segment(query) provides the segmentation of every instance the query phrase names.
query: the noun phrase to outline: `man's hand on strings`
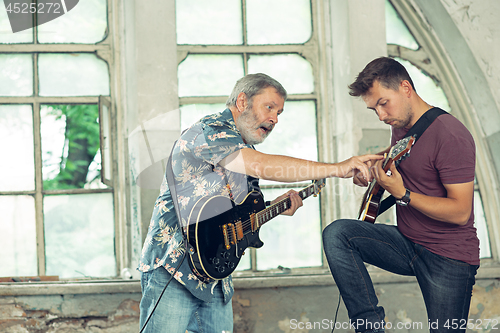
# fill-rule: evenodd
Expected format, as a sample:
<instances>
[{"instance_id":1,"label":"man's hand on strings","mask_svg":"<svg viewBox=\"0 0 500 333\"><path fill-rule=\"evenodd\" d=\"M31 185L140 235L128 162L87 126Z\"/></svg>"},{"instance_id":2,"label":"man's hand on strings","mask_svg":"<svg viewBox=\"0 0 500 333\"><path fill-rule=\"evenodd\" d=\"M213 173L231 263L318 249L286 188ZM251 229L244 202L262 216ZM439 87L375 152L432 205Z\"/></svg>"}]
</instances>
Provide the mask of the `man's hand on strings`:
<instances>
[{"instance_id":1,"label":"man's hand on strings","mask_svg":"<svg viewBox=\"0 0 500 333\"><path fill-rule=\"evenodd\" d=\"M389 175L387 175L384 171L382 167L382 161L377 161L374 166L371 170L373 176L377 182L382 187L396 198L400 198L405 195L406 190L401 176L393 162L391 165Z\"/></svg>"},{"instance_id":2,"label":"man's hand on strings","mask_svg":"<svg viewBox=\"0 0 500 333\"><path fill-rule=\"evenodd\" d=\"M372 179L370 169L374 164L375 162L384 158L383 156L374 154L366 154L368 155L354 156L342 162L338 163L340 170L338 177L345 178L353 177L354 184L361 186L367 186Z\"/></svg>"},{"instance_id":3,"label":"man's hand on strings","mask_svg":"<svg viewBox=\"0 0 500 333\"><path fill-rule=\"evenodd\" d=\"M288 192L278 197L271 202L271 204L273 204L287 197L289 197L291 202L291 207L280 214L283 215L293 216L296 210L303 205L303 201L299 195L295 190L289 190Z\"/></svg>"},{"instance_id":4,"label":"man's hand on strings","mask_svg":"<svg viewBox=\"0 0 500 333\"><path fill-rule=\"evenodd\" d=\"M361 172L357 172L355 176L353 178L353 183L358 186L364 187L368 186L369 182L368 181Z\"/></svg>"}]
</instances>

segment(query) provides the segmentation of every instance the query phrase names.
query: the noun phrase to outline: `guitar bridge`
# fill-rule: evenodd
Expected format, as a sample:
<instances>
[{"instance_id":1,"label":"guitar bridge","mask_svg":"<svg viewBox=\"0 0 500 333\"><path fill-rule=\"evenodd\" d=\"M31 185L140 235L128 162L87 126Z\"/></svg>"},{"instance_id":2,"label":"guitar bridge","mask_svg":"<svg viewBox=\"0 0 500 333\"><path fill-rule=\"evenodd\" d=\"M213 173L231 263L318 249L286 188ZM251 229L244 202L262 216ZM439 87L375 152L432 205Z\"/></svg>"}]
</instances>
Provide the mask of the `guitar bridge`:
<instances>
[{"instance_id":1,"label":"guitar bridge","mask_svg":"<svg viewBox=\"0 0 500 333\"><path fill-rule=\"evenodd\" d=\"M243 228L241 220L234 223L229 223L222 225L222 228L224 239L226 249L230 249L231 245L236 245L239 240L243 239L244 235Z\"/></svg>"}]
</instances>

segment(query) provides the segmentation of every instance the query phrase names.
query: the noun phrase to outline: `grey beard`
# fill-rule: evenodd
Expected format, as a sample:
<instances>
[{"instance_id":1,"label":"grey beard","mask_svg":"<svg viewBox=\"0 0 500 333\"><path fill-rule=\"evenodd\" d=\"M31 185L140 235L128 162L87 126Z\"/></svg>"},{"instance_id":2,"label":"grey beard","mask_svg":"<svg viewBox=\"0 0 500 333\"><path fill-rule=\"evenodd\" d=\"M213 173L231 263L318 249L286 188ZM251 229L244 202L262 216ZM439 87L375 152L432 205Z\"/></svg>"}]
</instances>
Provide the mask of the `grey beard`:
<instances>
[{"instance_id":1,"label":"grey beard","mask_svg":"<svg viewBox=\"0 0 500 333\"><path fill-rule=\"evenodd\" d=\"M266 136L261 136L253 135L253 132L259 129L255 129L252 127L252 123L256 124L256 120L253 114L251 109L246 108L244 112L241 114L236 123L242 137L244 141L248 144L252 145L256 145L262 143L270 132L268 132Z\"/></svg>"}]
</instances>

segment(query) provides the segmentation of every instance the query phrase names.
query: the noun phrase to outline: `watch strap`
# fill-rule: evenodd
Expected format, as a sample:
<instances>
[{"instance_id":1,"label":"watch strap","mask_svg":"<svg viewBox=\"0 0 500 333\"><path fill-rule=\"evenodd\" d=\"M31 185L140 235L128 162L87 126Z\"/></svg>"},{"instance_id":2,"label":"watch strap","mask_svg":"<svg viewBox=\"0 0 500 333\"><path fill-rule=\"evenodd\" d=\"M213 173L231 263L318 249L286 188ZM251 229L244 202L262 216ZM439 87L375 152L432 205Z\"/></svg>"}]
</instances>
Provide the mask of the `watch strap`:
<instances>
[{"instance_id":1,"label":"watch strap","mask_svg":"<svg viewBox=\"0 0 500 333\"><path fill-rule=\"evenodd\" d=\"M411 201L410 197L410 193L409 189L406 188L406 191L404 196L400 199L396 199L396 204L403 206L407 206L410 202Z\"/></svg>"}]
</instances>

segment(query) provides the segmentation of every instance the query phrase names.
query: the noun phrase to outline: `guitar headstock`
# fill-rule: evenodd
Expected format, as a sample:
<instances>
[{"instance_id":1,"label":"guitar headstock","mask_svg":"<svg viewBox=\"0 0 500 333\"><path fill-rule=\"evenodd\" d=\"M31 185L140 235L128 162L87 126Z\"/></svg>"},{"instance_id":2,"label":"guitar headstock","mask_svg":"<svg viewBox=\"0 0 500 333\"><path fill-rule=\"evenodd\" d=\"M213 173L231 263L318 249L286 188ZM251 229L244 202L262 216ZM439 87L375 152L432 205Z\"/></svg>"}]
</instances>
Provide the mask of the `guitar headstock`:
<instances>
[{"instance_id":1,"label":"guitar headstock","mask_svg":"<svg viewBox=\"0 0 500 333\"><path fill-rule=\"evenodd\" d=\"M408 157L410 152L411 148L415 141L415 137L414 136L410 136L402 139L396 142L396 143L391 149L389 153L389 158L396 162L400 160L403 160Z\"/></svg>"},{"instance_id":2,"label":"guitar headstock","mask_svg":"<svg viewBox=\"0 0 500 333\"><path fill-rule=\"evenodd\" d=\"M317 180L314 180L313 183L314 187L314 191L313 196L315 196L315 197L320 193L322 189L325 185L325 179L321 179Z\"/></svg>"}]
</instances>

